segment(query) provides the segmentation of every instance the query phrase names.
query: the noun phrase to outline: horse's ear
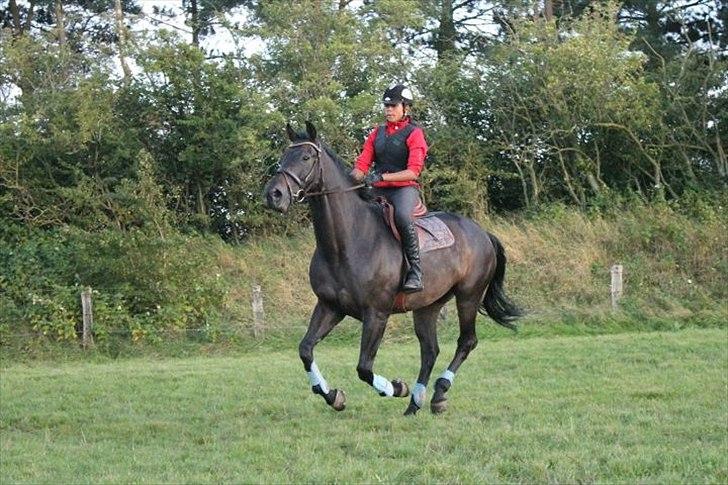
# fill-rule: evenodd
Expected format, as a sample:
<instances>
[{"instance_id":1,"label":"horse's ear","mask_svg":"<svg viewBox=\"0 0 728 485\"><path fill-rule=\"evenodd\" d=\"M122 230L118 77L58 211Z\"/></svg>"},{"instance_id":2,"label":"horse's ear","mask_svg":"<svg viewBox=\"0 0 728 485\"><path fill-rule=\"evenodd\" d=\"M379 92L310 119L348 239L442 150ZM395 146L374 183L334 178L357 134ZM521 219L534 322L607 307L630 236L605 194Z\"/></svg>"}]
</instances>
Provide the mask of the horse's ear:
<instances>
[{"instance_id":1,"label":"horse's ear","mask_svg":"<svg viewBox=\"0 0 728 485\"><path fill-rule=\"evenodd\" d=\"M294 131L291 126L289 121L286 125L286 128L287 134L289 138L292 142L296 140L297 139L297 135L295 131Z\"/></svg>"},{"instance_id":2,"label":"horse's ear","mask_svg":"<svg viewBox=\"0 0 728 485\"><path fill-rule=\"evenodd\" d=\"M315 126L309 121L306 121L306 127L308 136L310 141L315 142L316 140L316 135L317 135Z\"/></svg>"}]
</instances>

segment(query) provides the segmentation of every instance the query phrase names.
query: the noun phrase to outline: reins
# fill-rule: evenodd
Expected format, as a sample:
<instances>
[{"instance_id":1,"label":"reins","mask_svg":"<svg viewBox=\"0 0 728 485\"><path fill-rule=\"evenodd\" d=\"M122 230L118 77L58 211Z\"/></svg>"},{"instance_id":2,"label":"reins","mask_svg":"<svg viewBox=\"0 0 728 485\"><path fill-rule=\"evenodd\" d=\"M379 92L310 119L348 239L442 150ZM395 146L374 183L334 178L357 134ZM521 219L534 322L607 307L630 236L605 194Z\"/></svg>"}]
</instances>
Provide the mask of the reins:
<instances>
[{"instance_id":1,"label":"reins","mask_svg":"<svg viewBox=\"0 0 728 485\"><path fill-rule=\"evenodd\" d=\"M317 191L311 192L306 191L305 188L309 181L309 178L318 165L319 171L319 180L323 184L323 168L321 164L321 148L315 143L308 141L303 141L291 144L286 149L307 145L313 147L316 152L316 158L303 181L295 174L281 167L275 172L282 174L286 183L290 196L298 202L302 202L308 197L323 196L338 193L342 193L357 190L365 186L365 184L359 184L351 187ZM294 194L289 181L290 177L300 189Z\"/></svg>"}]
</instances>

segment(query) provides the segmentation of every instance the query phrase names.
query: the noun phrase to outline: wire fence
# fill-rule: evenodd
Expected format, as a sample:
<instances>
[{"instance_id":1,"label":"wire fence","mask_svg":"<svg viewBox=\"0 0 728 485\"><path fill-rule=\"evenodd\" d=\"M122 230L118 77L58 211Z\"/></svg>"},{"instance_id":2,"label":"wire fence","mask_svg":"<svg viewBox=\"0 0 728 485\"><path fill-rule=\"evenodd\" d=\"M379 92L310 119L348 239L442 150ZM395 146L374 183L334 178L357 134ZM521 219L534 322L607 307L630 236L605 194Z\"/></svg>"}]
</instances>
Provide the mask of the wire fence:
<instances>
[{"instance_id":1,"label":"wire fence","mask_svg":"<svg viewBox=\"0 0 728 485\"><path fill-rule=\"evenodd\" d=\"M205 336L214 338L225 337L234 337L259 338L266 334L279 334L292 331L301 332L307 328L307 322L287 322L279 320L266 319L263 303L263 292L259 285L253 283L251 294L251 319L230 324L209 324L193 327L179 327L173 326L163 327L139 326L109 327L103 322L94 322L93 313L92 290L89 286L82 291L80 297L82 320L76 324L74 328L57 329L43 328L43 323L27 324L25 328L34 326L33 330L15 332L9 329L0 329L0 343L10 339L42 339L71 341L77 338L83 342L84 347L93 345L94 338L121 337L136 339L164 337Z\"/></svg>"},{"instance_id":2,"label":"wire fence","mask_svg":"<svg viewBox=\"0 0 728 485\"><path fill-rule=\"evenodd\" d=\"M93 346L94 338L121 337L137 340L162 337L171 338L190 337L216 339L237 337L249 340L263 339L272 336L278 336L295 332L301 335L308 327L308 322L287 322L277 318L266 318L263 303L263 296L260 286L253 284L251 296L251 320L228 324L210 324L194 327L164 327L136 326L107 328L104 322L93 322L93 314L91 298L92 292L90 288L84 290L81 297L83 320L72 330L62 331L39 328L29 331L14 332L7 328L0 328L0 345L12 339L44 339L62 341L80 340L84 347ZM618 310L620 300L623 294L622 265L614 265L611 269L610 291L612 311ZM439 322L448 321L448 305L441 309ZM407 326L408 331L412 328Z\"/></svg>"},{"instance_id":3,"label":"wire fence","mask_svg":"<svg viewBox=\"0 0 728 485\"><path fill-rule=\"evenodd\" d=\"M210 326L206 327L191 328L189 327L152 329L114 329L110 330L102 329L98 329L93 331L94 336L133 336L135 330L137 330L149 335L157 335L180 336L184 334L197 333L205 333L227 335L250 336L254 336L252 326L234 327L226 327ZM62 335L40 330L29 332L6 332L5 336L9 336L21 338L47 338L62 337ZM307 325L299 324L292 325L282 325L266 326L265 331L303 330L307 330ZM76 336L82 338L82 332L77 331Z\"/></svg>"}]
</instances>

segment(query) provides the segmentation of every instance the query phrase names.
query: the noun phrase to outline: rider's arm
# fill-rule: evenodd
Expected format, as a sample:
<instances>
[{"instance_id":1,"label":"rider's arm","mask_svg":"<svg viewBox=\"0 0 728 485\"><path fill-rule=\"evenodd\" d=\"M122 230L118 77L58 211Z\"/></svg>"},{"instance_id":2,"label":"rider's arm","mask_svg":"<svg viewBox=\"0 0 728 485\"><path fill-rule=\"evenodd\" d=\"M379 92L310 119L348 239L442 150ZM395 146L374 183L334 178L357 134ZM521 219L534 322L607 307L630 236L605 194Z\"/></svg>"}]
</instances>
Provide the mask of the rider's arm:
<instances>
[{"instance_id":1,"label":"rider's arm","mask_svg":"<svg viewBox=\"0 0 728 485\"><path fill-rule=\"evenodd\" d=\"M361 181L369 170L372 164L374 157L374 142L376 138L377 128L375 128L369 135L365 141L361 153L355 162L354 167L351 172L351 176L358 181Z\"/></svg>"},{"instance_id":2,"label":"rider's arm","mask_svg":"<svg viewBox=\"0 0 728 485\"><path fill-rule=\"evenodd\" d=\"M387 173L381 174L384 181L394 182L398 182L416 180L418 176L411 170L408 169L397 172Z\"/></svg>"}]
</instances>

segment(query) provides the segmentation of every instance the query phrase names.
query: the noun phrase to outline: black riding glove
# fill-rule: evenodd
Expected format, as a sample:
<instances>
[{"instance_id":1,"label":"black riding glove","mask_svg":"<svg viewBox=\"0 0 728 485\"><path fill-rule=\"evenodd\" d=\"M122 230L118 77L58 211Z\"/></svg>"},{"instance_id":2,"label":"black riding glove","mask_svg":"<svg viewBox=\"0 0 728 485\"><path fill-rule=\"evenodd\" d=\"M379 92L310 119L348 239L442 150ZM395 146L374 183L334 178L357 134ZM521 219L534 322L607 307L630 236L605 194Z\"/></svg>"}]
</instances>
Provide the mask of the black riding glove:
<instances>
[{"instance_id":1,"label":"black riding glove","mask_svg":"<svg viewBox=\"0 0 728 485\"><path fill-rule=\"evenodd\" d=\"M371 171L364 179L364 184L368 186L372 186L374 183L379 182L383 180L383 178L382 174L376 171Z\"/></svg>"}]
</instances>

